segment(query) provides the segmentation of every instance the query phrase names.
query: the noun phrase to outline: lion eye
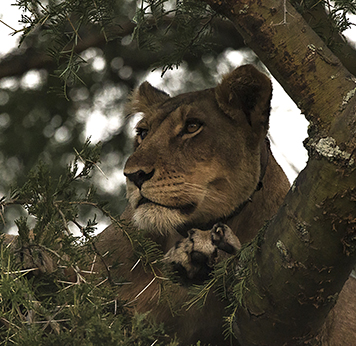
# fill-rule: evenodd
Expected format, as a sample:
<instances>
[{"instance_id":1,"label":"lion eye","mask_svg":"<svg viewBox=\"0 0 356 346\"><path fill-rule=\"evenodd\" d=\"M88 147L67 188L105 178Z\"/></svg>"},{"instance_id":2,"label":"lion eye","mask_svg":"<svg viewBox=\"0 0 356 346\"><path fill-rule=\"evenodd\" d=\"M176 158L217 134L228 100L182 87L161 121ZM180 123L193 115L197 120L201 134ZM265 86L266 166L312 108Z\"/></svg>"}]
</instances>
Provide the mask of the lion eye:
<instances>
[{"instance_id":1,"label":"lion eye","mask_svg":"<svg viewBox=\"0 0 356 346\"><path fill-rule=\"evenodd\" d=\"M190 121L192 122L187 122L185 126L184 132L190 134L192 134L196 132L202 127L202 123L201 123L197 121Z\"/></svg>"},{"instance_id":2,"label":"lion eye","mask_svg":"<svg viewBox=\"0 0 356 346\"><path fill-rule=\"evenodd\" d=\"M147 135L148 134L148 130L147 129L137 128L136 131L137 135L141 141L144 140L144 139Z\"/></svg>"}]
</instances>

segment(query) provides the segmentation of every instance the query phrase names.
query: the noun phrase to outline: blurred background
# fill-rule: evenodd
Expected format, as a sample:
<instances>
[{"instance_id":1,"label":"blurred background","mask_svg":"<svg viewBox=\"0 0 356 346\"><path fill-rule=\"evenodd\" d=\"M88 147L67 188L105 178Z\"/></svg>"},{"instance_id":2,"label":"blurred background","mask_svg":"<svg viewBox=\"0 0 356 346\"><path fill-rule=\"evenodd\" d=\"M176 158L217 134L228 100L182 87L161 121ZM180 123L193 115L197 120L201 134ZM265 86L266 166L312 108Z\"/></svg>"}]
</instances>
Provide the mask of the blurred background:
<instances>
[{"instance_id":1,"label":"blurred background","mask_svg":"<svg viewBox=\"0 0 356 346\"><path fill-rule=\"evenodd\" d=\"M113 38L109 40L100 27L88 23L77 33L76 56L84 62L76 74L78 80L68 79L63 88L63 81L57 76L66 69L59 69L62 61L51 58L50 44L53 37L43 34L41 25L33 28L18 48L26 16L12 0L2 0L0 12L0 197L9 195L11 186L23 184L29 171L41 160L50 166L54 177L63 173L63 168L75 157L73 148L80 149L89 136L92 143L102 142L101 169L105 175L96 170L93 180L101 199L109 201L109 206L114 215L120 215L126 204L123 172L123 166L132 149L131 139L134 133L135 118L125 119L124 108L127 97L132 90L145 80L173 96L181 93L215 86L222 76L239 65L247 63L261 64L253 52L246 47L242 39L230 23L220 18L214 19L213 30L209 35L210 47L195 54L185 54L178 68L168 69L162 78L162 69L155 65L164 51L168 55L173 48L169 43L162 43L161 49L156 51L140 50L136 41L132 40L137 3L133 1L114 1L116 14ZM302 143L307 135L307 122L296 106L275 80L272 81L274 89L270 125L270 137L274 154L292 182L306 163L307 155ZM23 211L19 208L6 208L4 215L6 224L0 223L0 231L15 233L16 229L13 222ZM98 226L100 232L109 222L102 218Z\"/></svg>"}]
</instances>

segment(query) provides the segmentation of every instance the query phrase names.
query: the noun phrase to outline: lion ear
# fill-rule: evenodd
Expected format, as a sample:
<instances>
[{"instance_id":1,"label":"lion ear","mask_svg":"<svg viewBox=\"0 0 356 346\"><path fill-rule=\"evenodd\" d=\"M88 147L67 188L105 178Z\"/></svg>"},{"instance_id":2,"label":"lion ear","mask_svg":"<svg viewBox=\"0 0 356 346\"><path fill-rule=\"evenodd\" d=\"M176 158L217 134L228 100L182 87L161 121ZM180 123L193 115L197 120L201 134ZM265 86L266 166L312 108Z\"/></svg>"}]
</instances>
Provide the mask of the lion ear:
<instances>
[{"instance_id":1,"label":"lion ear","mask_svg":"<svg viewBox=\"0 0 356 346\"><path fill-rule=\"evenodd\" d=\"M135 90L131 97L130 102L127 107L131 113L134 112L141 112L145 113L154 105L161 103L171 97L164 92L154 87L148 82L145 82L140 85L138 89Z\"/></svg>"},{"instance_id":2,"label":"lion ear","mask_svg":"<svg viewBox=\"0 0 356 346\"><path fill-rule=\"evenodd\" d=\"M234 119L238 117L242 110L246 117L247 121L256 132L267 131L270 111L270 102L272 94L272 87L270 79L264 74L260 72L252 65L245 65L236 69L224 77L221 83L215 89L215 94L219 107L228 115Z\"/></svg>"}]
</instances>

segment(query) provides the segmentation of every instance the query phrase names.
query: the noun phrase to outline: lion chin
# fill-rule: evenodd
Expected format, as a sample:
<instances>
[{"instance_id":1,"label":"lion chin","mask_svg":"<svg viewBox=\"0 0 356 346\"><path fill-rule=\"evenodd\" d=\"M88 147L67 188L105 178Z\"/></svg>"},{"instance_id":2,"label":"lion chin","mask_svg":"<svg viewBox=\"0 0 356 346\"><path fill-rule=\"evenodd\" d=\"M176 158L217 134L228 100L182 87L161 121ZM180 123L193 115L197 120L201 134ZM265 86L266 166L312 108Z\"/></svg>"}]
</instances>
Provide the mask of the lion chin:
<instances>
[{"instance_id":1,"label":"lion chin","mask_svg":"<svg viewBox=\"0 0 356 346\"><path fill-rule=\"evenodd\" d=\"M157 205L151 205L147 204L139 207L134 211L133 217L133 221L136 227L139 229L147 231L152 234L157 233L166 236L170 234L177 233L176 229L186 223L181 213L178 209L172 209Z\"/></svg>"}]
</instances>

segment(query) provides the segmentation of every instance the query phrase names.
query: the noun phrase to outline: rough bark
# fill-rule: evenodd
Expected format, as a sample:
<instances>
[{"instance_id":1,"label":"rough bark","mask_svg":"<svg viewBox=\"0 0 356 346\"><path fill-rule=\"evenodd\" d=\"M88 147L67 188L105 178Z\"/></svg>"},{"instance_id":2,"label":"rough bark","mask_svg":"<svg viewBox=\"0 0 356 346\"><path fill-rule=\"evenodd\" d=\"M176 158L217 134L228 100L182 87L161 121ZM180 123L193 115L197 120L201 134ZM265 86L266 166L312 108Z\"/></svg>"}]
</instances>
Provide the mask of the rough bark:
<instances>
[{"instance_id":1,"label":"rough bark","mask_svg":"<svg viewBox=\"0 0 356 346\"><path fill-rule=\"evenodd\" d=\"M317 2L313 6L305 11L302 15L311 28L326 42L329 47L333 52L340 60L345 67L354 75L356 75L356 66L355 62L356 56L356 51L345 39L338 31L335 27L335 23L333 23L326 12L325 8L325 4L322 2ZM292 1L292 4L297 3L300 1Z\"/></svg>"},{"instance_id":2,"label":"rough bark","mask_svg":"<svg viewBox=\"0 0 356 346\"><path fill-rule=\"evenodd\" d=\"M234 292L243 279L243 295L231 295L235 308L235 333L242 345L292 345L305 342L317 334L344 284L355 262L356 216L356 180L355 161L356 157L355 80L296 11L287 2L287 14L282 2L268 1L222 1L207 0L217 11L229 17L246 41L302 110L311 124L307 146L310 156L307 166L297 179L276 216L269 224L255 251L252 247L246 251L254 251L253 259L234 268L236 274L230 288ZM282 22L286 13L287 23Z\"/></svg>"}]
</instances>

